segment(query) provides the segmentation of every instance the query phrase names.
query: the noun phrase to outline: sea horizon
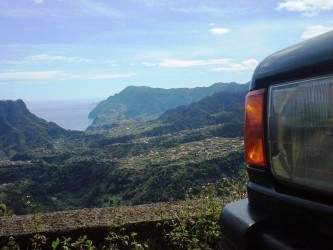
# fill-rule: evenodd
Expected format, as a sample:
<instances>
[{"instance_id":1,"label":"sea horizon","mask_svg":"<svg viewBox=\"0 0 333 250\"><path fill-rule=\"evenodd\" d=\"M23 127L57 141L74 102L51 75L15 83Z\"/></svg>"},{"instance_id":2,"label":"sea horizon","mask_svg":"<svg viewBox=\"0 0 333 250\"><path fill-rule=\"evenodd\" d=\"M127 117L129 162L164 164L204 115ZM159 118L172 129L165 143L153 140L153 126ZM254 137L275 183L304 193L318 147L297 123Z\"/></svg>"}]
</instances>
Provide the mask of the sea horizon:
<instances>
[{"instance_id":1,"label":"sea horizon","mask_svg":"<svg viewBox=\"0 0 333 250\"><path fill-rule=\"evenodd\" d=\"M101 100L93 99L84 99L80 100L63 100L41 101L27 101L26 104L30 112L43 119L49 122L53 122L65 129L83 131L92 123L92 120L88 118L89 113L97 104Z\"/></svg>"}]
</instances>

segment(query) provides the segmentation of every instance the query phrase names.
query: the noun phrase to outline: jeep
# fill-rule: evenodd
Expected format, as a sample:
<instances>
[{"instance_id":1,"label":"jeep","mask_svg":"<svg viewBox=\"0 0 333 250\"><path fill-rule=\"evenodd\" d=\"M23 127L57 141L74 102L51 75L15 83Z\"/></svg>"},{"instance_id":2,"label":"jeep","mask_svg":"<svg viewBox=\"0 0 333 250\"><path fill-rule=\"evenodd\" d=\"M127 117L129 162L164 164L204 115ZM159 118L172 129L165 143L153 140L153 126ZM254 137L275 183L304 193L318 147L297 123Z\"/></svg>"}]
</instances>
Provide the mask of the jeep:
<instances>
[{"instance_id":1,"label":"jeep","mask_svg":"<svg viewBox=\"0 0 333 250\"><path fill-rule=\"evenodd\" d=\"M278 52L269 56L260 63L255 70L245 102L244 140L245 148L245 158L249 180L247 188L249 198L227 204L222 210L220 220L223 236L224 249L333 249L333 30Z\"/></svg>"}]
</instances>

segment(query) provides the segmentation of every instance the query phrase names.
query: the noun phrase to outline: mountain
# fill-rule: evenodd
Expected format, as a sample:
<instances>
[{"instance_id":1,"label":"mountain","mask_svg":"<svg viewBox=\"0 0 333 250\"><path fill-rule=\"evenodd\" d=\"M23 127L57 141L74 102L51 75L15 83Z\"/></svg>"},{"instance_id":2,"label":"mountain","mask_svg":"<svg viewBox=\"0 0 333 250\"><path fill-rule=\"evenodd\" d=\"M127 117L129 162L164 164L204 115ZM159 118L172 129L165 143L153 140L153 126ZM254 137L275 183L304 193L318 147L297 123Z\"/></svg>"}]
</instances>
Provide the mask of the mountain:
<instances>
[{"instance_id":1,"label":"mountain","mask_svg":"<svg viewBox=\"0 0 333 250\"><path fill-rule=\"evenodd\" d=\"M165 112L157 119L161 125L146 133L149 135L158 135L175 132L187 129L194 129L209 125L228 124L228 131L233 130L233 134L235 133L242 137L244 113L244 103L246 91L233 92L221 91L187 106L179 106L173 109L171 109Z\"/></svg>"},{"instance_id":2,"label":"mountain","mask_svg":"<svg viewBox=\"0 0 333 250\"><path fill-rule=\"evenodd\" d=\"M119 93L112 96L101 102L90 112L89 117L91 119L95 119L93 125L110 124L123 120L136 118L147 115L158 115L172 108L182 105L186 105L200 100L217 92L222 91L236 92L248 90L248 84L226 83L216 83L209 87L186 88L168 89L145 87L129 86Z\"/></svg>"},{"instance_id":3,"label":"mountain","mask_svg":"<svg viewBox=\"0 0 333 250\"><path fill-rule=\"evenodd\" d=\"M38 203L38 211L43 212L90 207L101 207L138 204L185 199L187 191L191 189L193 194L198 194L203 186L209 183L217 187L221 185L219 181L223 178L232 178L238 176L243 166L242 122L240 122L244 99L242 93L220 92L187 106L175 108L166 112L157 120L141 123L145 125L152 121L153 126L144 126L143 131L136 127L118 131L76 134L72 131L67 131L52 123L48 123L32 114L21 100L0 102L0 183L1 189L0 202L5 204L18 215L30 212L22 198L28 194ZM163 133L161 137L147 132L161 132L153 128L170 129L171 133ZM185 129L188 127L196 129Z\"/></svg>"},{"instance_id":4,"label":"mountain","mask_svg":"<svg viewBox=\"0 0 333 250\"><path fill-rule=\"evenodd\" d=\"M177 124L182 125L188 128L196 128L205 125L214 125L224 123L242 123L244 116L244 103L246 92L240 92L234 93L222 91L210 96L205 98L198 102L192 104L188 106L180 106L169 110L164 113L160 116L158 120L165 124Z\"/></svg>"},{"instance_id":5,"label":"mountain","mask_svg":"<svg viewBox=\"0 0 333 250\"><path fill-rule=\"evenodd\" d=\"M16 151L23 151L31 148L40 147L52 147L51 140L57 138L69 135L70 131L65 130L56 124L51 122L50 123L36 116L29 111L22 100L13 101L9 100L5 101L0 101L0 151L9 154L13 153Z\"/></svg>"}]
</instances>

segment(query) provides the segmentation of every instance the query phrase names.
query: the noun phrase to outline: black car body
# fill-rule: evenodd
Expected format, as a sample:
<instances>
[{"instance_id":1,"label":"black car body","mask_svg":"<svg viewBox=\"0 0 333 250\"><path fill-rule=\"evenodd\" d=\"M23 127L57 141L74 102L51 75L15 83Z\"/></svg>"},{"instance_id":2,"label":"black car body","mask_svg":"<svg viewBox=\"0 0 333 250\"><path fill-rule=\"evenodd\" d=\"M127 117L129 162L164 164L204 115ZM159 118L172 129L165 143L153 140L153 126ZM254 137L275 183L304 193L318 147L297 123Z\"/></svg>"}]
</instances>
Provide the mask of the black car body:
<instances>
[{"instance_id":1,"label":"black car body","mask_svg":"<svg viewBox=\"0 0 333 250\"><path fill-rule=\"evenodd\" d=\"M224 249L333 249L333 30L276 53L266 58L255 70L246 102L245 127L245 153L249 178L248 189L248 199L231 203L225 206L221 214L221 224L224 240Z\"/></svg>"}]
</instances>

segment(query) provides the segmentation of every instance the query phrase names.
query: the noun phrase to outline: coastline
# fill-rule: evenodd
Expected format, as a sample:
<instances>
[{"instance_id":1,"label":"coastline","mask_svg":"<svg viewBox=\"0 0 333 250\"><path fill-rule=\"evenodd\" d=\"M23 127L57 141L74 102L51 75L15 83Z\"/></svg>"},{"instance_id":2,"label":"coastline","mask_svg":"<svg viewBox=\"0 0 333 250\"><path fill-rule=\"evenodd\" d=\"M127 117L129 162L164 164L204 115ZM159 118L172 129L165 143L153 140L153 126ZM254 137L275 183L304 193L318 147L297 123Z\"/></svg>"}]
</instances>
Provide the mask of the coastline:
<instances>
[{"instance_id":1,"label":"coastline","mask_svg":"<svg viewBox=\"0 0 333 250\"><path fill-rule=\"evenodd\" d=\"M96 106L98 101L93 99L84 99L80 100L66 100L38 101L27 101L26 104L28 108L32 113L41 118L49 122L53 122L66 129L82 131L85 131L88 126L92 123L92 120L88 119L88 115L91 110Z\"/></svg>"}]
</instances>

